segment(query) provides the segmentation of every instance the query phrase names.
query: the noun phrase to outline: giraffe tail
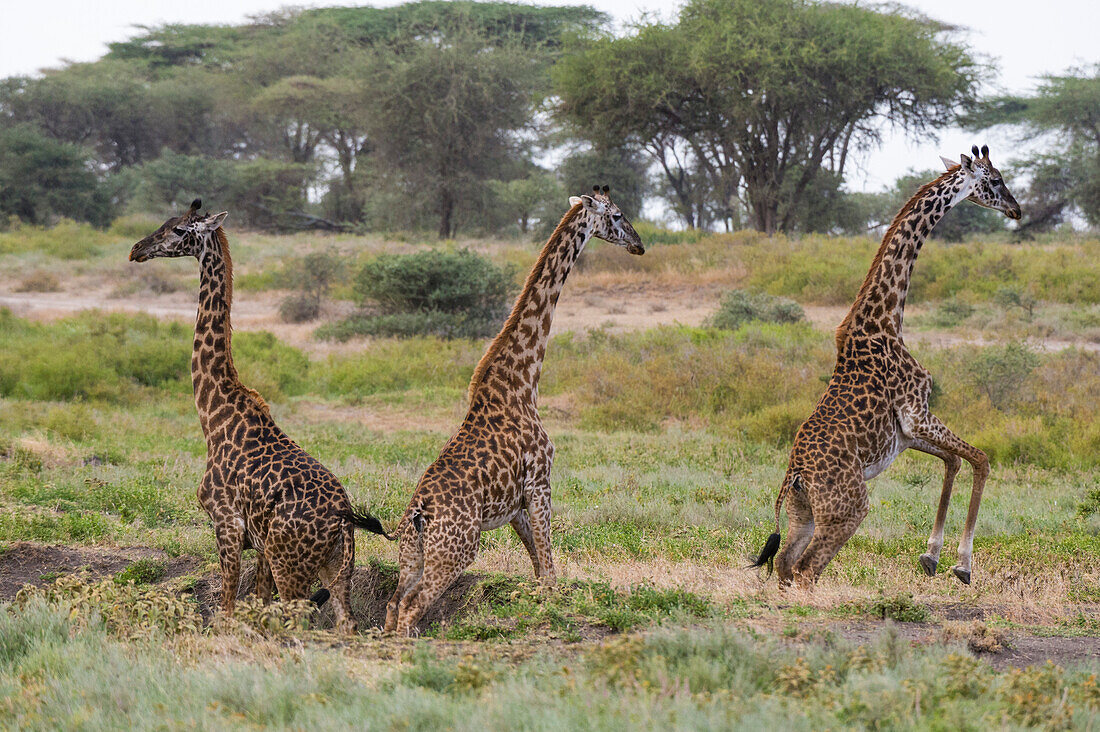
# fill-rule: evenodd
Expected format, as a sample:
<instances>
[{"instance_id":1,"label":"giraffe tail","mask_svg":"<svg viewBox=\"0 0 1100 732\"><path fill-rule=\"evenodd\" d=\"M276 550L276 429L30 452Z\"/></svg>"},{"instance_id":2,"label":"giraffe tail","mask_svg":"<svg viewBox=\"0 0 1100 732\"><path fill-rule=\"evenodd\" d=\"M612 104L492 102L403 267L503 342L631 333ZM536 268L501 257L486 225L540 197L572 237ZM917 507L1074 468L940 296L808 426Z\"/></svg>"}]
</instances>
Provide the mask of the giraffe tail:
<instances>
[{"instance_id":1,"label":"giraffe tail","mask_svg":"<svg viewBox=\"0 0 1100 732\"><path fill-rule=\"evenodd\" d=\"M324 588L321 588L308 599L317 607L321 607L330 599L330 591Z\"/></svg>"},{"instance_id":2,"label":"giraffe tail","mask_svg":"<svg viewBox=\"0 0 1100 732\"><path fill-rule=\"evenodd\" d=\"M381 535L389 541L395 541L397 537L387 534L381 522L375 517L368 513L359 513L352 509L345 509L336 514L350 523L356 528L361 529L377 534Z\"/></svg>"},{"instance_id":3,"label":"giraffe tail","mask_svg":"<svg viewBox=\"0 0 1100 732\"><path fill-rule=\"evenodd\" d=\"M790 489L795 482L799 481L799 477L796 475L789 480L785 480L779 492L775 505L775 531L767 539L757 559L746 568L757 568L767 565L769 578L774 568L774 558L778 551L781 543L780 524L780 514L782 505Z\"/></svg>"}]
</instances>

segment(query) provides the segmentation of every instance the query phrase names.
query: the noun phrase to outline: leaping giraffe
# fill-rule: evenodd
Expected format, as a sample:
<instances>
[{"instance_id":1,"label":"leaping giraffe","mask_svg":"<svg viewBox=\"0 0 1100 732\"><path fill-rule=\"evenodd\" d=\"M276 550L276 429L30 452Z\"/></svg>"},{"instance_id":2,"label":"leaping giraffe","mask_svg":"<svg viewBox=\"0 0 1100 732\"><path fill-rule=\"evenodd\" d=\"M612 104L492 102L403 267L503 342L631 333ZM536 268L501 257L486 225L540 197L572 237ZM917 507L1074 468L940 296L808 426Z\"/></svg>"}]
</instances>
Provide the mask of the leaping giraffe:
<instances>
[{"instance_id":1,"label":"leaping giraffe","mask_svg":"<svg viewBox=\"0 0 1100 732\"><path fill-rule=\"evenodd\" d=\"M331 595L338 628L352 634L357 627L350 613L350 580L354 565L354 525L382 534L382 526L373 516L353 514L348 496L336 477L294 442L275 423L262 396L240 383L231 352L232 262L223 223L227 212L204 216L199 213L201 201L196 199L185 214L167 220L160 228L134 245L129 260L140 263L156 257L196 257L200 266L200 289L191 367L196 406L207 445L207 467L198 490L198 500L214 523L222 576L221 611L232 615L238 589L243 549L257 548L256 594L268 602L275 584L282 600L304 598L316 577L330 590L321 590L311 598L320 605Z\"/></svg>"},{"instance_id":2,"label":"leaping giraffe","mask_svg":"<svg viewBox=\"0 0 1100 732\"><path fill-rule=\"evenodd\" d=\"M919 558L921 566L930 577L936 572L943 543L944 523L955 477L963 458L974 468L973 489L954 574L963 583L970 584L974 528L989 467L986 454L953 434L928 408L932 377L909 353L902 338L903 313L913 267L925 238L945 213L964 199L1003 212L1009 219L1020 219L1021 208L1008 190L999 171L990 162L987 146L973 148L974 160L963 154L958 164L943 157L947 172L921 188L902 208L887 231L855 301L836 332L837 361L827 390L797 434L775 506L776 528L753 566L759 567L770 561L780 546L780 509L786 499L790 535L775 561L780 582L810 586L856 530L869 511L866 481L878 475L907 447L939 457L947 466L928 551Z\"/></svg>"},{"instance_id":3,"label":"leaping giraffe","mask_svg":"<svg viewBox=\"0 0 1100 732\"><path fill-rule=\"evenodd\" d=\"M570 208L544 246L504 326L476 367L469 389L469 409L461 426L424 474L394 534L400 538L398 585L387 607L385 631L410 636L423 614L475 558L481 533L511 523L527 549L540 585L551 586L557 580L551 551L551 496L550 475L554 449L537 412L538 383L555 306L568 274L591 236L623 247L631 254L642 255L645 250L637 233L609 197L607 186L588 195L570 198Z\"/></svg>"}]
</instances>

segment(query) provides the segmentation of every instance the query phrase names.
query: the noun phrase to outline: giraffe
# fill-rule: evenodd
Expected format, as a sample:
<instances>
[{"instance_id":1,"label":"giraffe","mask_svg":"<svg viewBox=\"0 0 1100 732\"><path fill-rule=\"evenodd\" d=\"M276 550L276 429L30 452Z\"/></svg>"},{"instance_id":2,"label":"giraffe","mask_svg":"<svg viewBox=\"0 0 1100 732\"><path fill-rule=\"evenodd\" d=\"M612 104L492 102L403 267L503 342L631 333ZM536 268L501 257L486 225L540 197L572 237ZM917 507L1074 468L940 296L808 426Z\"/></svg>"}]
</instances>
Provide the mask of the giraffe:
<instances>
[{"instance_id":1,"label":"giraffe","mask_svg":"<svg viewBox=\"0 0 1100 732\"><path fill-rule=\"evenodd\" d=\"M399 583L388 604L384 630L403 636L412 634L423 614L475 558L481 533L510 523L526 548L541 587L554 586L556 575L551 549L551 498L550 473L555 449L542 425L537 408L538 384L554 310L567 276L589 239L594 236L641 256L645 251L638 234L609 196L607 187L595 187L592 194L569 198L570 207L542 249L507 320L476 367L469 388L469 409L461 426L421 477L408 507L394 533L399 539Z\"/></svg>"},{"instance_id":2,"label":"giraffe","mask_svg":"<svg viewBox=\"0 0 1100 732\"><path fill-rule=\"evenodd\" d=\"M965 199L1000 212L1017 221L1022 211L989 158L988 147L972 147L973 159L962 154L959 164L941 157L948 171L921 188L900 210L886 233L856 299L835 333L837 357L831 380L808 420L798 430L775 505L776 527L752 567L770 566L773 556L781 585L813 586L828 563L854 533L869 511L866 481L880 474L904 449L911 448L940 458L945 464L945 476L927 552L920 556L919 564L930 577L936 572L943 543L944 524L955 477L964 459L973 467L973 489L953 575L970 585L974 528L989 467L987 454L960 439L928 410L932 377L908 351L902 337L903 313L913 267L925 238L947 211ZM790 535L780 551L780 509L786 499Z\"/></svg>"},{"instance_id":3,"label":"giraffe","mask_svg":"<svg viewBox=\"0 0 1100 732\"><path fill-rule=\"evenodd\" d=\"M332 598L338 628L349 635L357 629L350 612L350 580L354 565L354 526L382 533L382 525L368 514L355 514L341 482L329 471L288 437L275 423L262 396L241 383L232 358L230 314L233 290L233 272L228 241L222 224L228 212L203 216L199 211L202 200L196 199L185 214L168 219L160 228L134 245L128 259L138 263L159 257L195 256L200 265L200 286L191 369L196 406L207 445L206 469L198 489L198 500L214 524L222 578L220 609L229 616L233 613L240 578L242 550L257 548L256 594L269 602L274 584L283 600L303 598L315 577L332 590L322 589L311 598L319 605Z\"/></svg>"}]
</instances>

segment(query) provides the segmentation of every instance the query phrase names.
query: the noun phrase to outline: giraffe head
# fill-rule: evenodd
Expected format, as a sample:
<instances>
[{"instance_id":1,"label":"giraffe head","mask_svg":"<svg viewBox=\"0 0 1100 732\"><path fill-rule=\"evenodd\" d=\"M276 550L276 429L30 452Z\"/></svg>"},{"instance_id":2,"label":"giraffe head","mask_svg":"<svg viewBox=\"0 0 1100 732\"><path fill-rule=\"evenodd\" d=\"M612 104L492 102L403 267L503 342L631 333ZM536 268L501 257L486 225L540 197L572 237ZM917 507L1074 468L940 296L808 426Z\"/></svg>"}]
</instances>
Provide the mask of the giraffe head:
<instances>
[{"instance_id":1,"label":"giraffe head","mask_svg":"<svg viewBox=\"0 0 1100 732\"><path fill-rule=\"evenodd\" d=\"M958 167L966 182L960 192L960 196L981 206L1000 211L1010 219L1017 220L1021 218L1021 208L1007 188L1000 171L994 167L989 158L989 147L984 145L979 149L976 145L972 147L973 158L964 154L960 156L960 162L956 163L946 158L940 157L949 171Z\"/></svg>"},{"instance_id":2,"label":"giraffe head","mask_svg":"<svg viewBox=\"0 0 1100 732\"><path fill-rule=\"evenodd\" d=\"M192 256L198 258L208 249L211 238L227 216L227 212L203 216L199 211L201 207L201 199L195 199L186 213L169 219L154 232L134 245L129 256L130 261L143 262L156 257L173 257Z\"/></svg>"},{"instance_id":3,"label":"giraffe head","mask_svg":"<svg viewBox=\"0 0 1100 732\"><path fill-rule=\"evenodd\" d=\"M571 206L582 205L582 215L587 216L592 228L592 235L616 245L624 247L629 253L637 255L644 254L645 250L640 237L618 207L609 197L609 187L605 185L602 189L594 185L592 195L573 196L569 200Z\"/></svg>"}]
</instances>

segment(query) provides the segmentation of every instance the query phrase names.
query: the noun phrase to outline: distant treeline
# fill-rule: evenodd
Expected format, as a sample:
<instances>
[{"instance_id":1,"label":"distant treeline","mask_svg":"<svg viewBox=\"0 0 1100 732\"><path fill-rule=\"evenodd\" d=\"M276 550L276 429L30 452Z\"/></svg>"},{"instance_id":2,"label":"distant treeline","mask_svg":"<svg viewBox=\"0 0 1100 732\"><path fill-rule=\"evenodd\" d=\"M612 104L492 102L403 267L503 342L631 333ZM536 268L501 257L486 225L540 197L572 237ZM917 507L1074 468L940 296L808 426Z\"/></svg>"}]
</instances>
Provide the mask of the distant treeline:
<instances>
[{"instance_id":1,"label":"distant treeline","mask_svg":"<svg viewBox=\"0 0 1100 732\"><path fill-rule=\"evenodd\" d=\"M428 1L383 8L330 8L280 11L237 26L175 25L146 28L96 61L0 80L0 218L47 224L62 216L104 225L122 211L176 209L197 195L250 226L283 229L310 227L365 230L432 229L442 235L544 229L558 220L567 194L608 183L627 214L636 214L647 198L657 198L688 228L863 232L884 222L930 171L907 175L889 192L871 195L846 192L845 174L888 123L919 136L961 121L976 130L1005 124L1030 137L1046 135L1055 150L1010 166L1030 186L1021 193L1030 228L1052 228L1074 213L1100 223L1100 74L1097 67L1048 78L1034 97L980 100L977 90L991 75L952 29L894 5L860 6L798 0L690 0L673 23L644 22L615 35L606 15L589 7ZM1000 217L962 206L941 232L951 236L1004 226Z\"/></svg>"}]
</instances>

